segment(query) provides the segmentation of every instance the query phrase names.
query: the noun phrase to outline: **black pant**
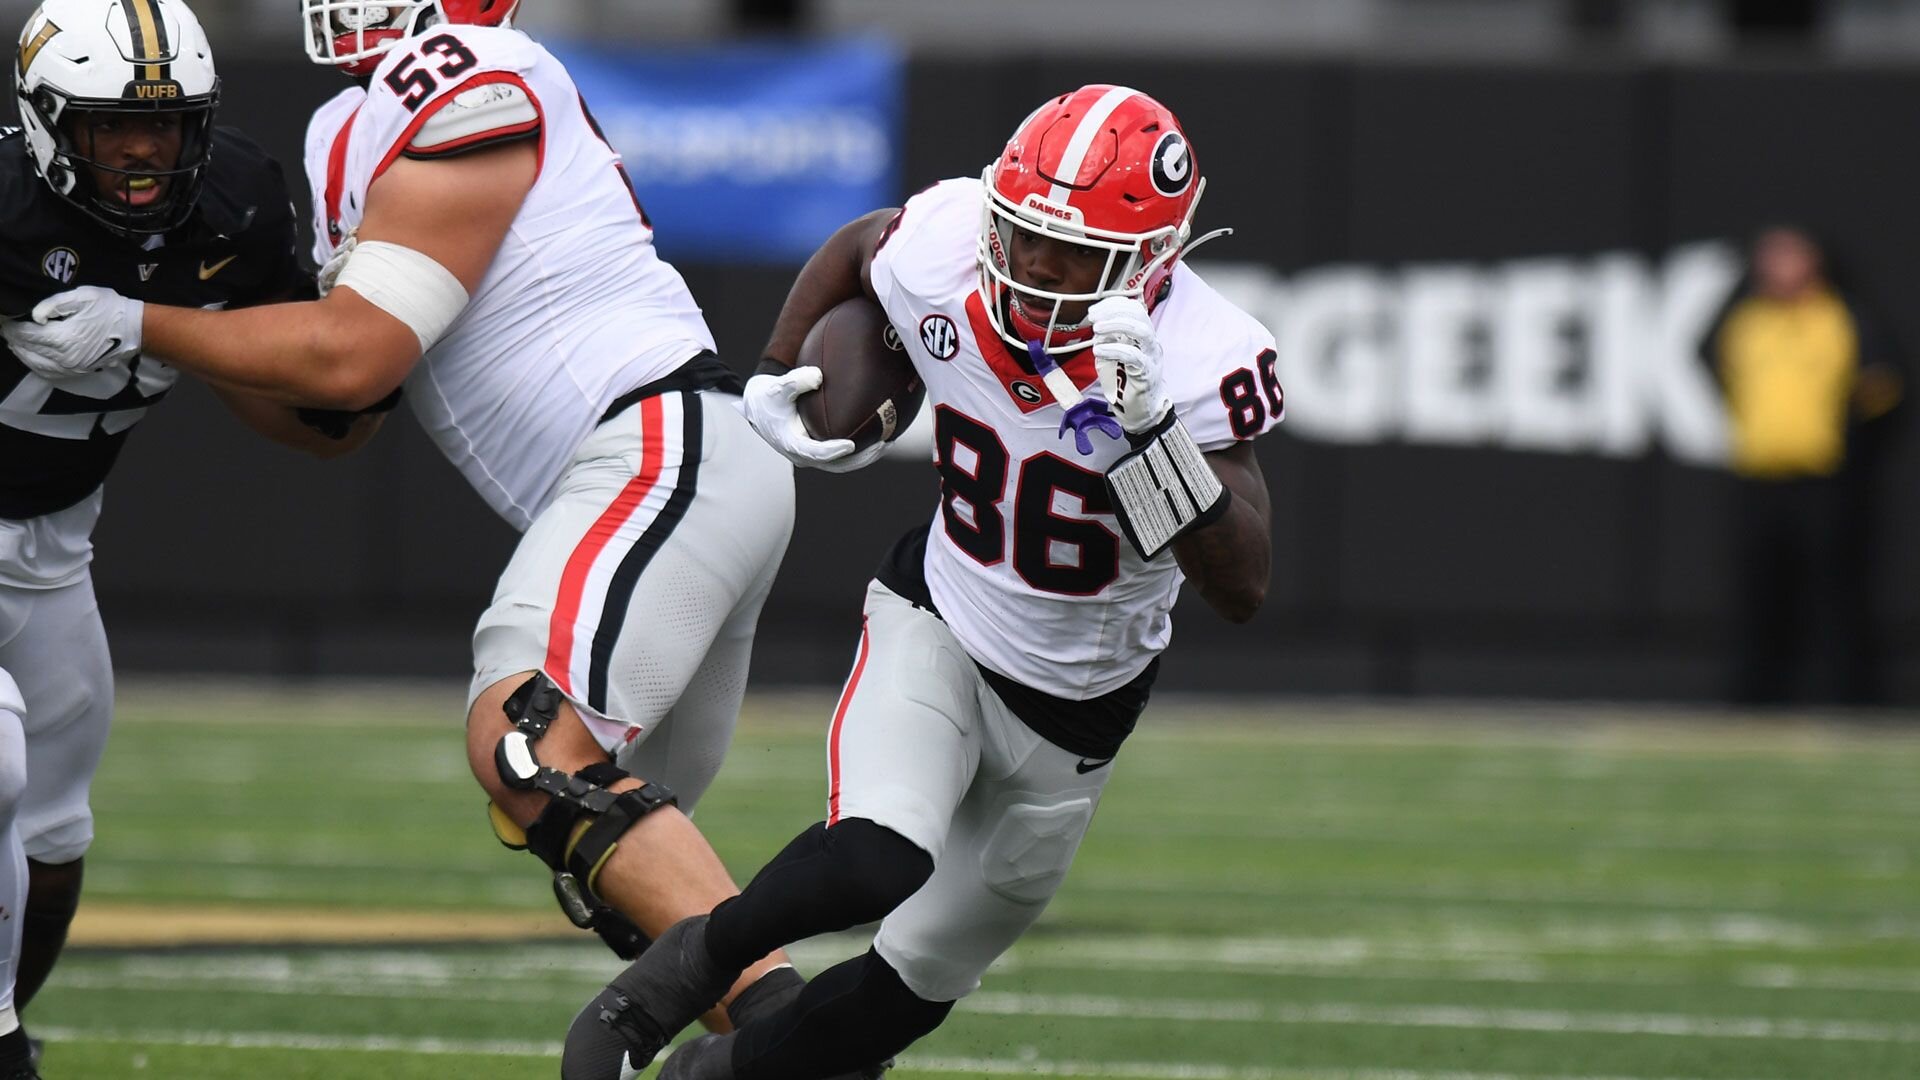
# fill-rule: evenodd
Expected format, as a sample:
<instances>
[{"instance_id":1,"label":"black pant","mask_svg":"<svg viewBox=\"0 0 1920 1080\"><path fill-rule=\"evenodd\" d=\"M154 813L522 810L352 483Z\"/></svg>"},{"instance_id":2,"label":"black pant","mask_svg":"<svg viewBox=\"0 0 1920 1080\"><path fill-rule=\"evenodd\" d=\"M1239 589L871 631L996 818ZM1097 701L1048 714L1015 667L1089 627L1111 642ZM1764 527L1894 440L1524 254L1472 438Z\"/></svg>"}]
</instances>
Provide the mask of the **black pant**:
<instances>
[{"instance_id":1,"label":"black pant","mask_svg":"<svg viewBox=\"0 0 1920 1080\"><path fill-rule=\"evenodd\" d=\"M1868 582L1867 506L1859 487L1837 477L1781 480L1744 479L1738 482L1735 551L1732 700L1743 705L1776 704L1790 700L1805 685L1814 701L1865 705L1876 698Z\"/></svg>"}]
</instances>

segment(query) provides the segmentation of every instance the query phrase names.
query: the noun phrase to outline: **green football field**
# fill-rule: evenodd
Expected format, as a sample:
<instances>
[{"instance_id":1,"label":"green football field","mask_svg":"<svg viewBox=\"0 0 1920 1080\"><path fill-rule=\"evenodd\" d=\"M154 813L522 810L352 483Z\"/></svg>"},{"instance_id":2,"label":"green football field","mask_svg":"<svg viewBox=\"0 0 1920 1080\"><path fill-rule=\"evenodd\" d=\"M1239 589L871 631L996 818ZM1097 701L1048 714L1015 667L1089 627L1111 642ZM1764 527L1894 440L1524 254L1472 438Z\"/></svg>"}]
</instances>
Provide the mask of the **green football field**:
<instances>
[{"instance_id":1,"label":"green football field","mask_svg":"<svg viewBox=\"0 0 1920 1080\"><path fill-rule=\"evenodd\" d=\"M1067 1076L1118 1080L1855 1080L1920 1077L1920 730L1592 709L1437 709L1188 701L1158 706L1122 754L1107 799L1064 891L1041 923L937 1032L903 1056L895 1080L985 1076ZM303 691L150 683L124 687L118 726L94 791L99 827L76 944L26 1018L49 1039L46 1078L552 1078L568 1020L619 962L562 923L537 862L492 841L462 755L459 689L329 688ZM823 811L825 694L755 698L727 767L697 819L742 878ZM795 949L806 970L865 948L852 934Z\"/></svg>"}]
</instances>

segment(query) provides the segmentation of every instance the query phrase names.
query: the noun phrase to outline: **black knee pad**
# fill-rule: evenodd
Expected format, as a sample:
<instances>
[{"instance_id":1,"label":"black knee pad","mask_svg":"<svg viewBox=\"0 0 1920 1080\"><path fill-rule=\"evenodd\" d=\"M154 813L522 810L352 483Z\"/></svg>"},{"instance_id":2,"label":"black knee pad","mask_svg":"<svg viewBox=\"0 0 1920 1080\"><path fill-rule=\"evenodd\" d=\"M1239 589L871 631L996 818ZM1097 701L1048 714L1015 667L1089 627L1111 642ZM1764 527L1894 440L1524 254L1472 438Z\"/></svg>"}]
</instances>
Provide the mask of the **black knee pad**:
<instances>
[{"instance_id":1,"label":"black knee pad","mask_svg":"<svg viewBox=\"0 0 1920 1080\"><path fill-rule=\"evenodd\" d=\"M847 819L831 826L818 825L823 849L838 868L850 909L864 914L861 923L882 918L916 892L933 875L934 861L927 852L898 833L867 819Z\"/></svg>"},{"instance_id":2,"label":"black knee pad","mask_svg":"<svg viewBox=\"0 0 1920 1080\"><path fill-rule=\"evenodd\" d=\"M24 1009L44 984L64 946L80 899L84 874L84 859L61 864L45 863L29 859L28 893L21 917L24 933L15 971L14 999L16 1007Z\"/></svg>"},{"instance_id":3,"label":"black knee pad","mask_svg":"<svg viewBox=\"0 0 1920 1080\"><path fill-rule=\"evenodd\" d=\"M876 1025L894 1032L896 1038L914 1041L936 1029L955 1006L955 1001L929 1001L918 996L906 985L898 973L872 948L860 958L862 975L859 998Z\"/></svg>"},{"instance_id":4,"label":"black knee pad","mask_svg":"<svg viewBox=\"0 0 1920 1080\"><path fill-rule=\"evenodd\" d=\"M776 1014L741 1029L731 1060L736 1080L781 1080L790 1075L834 1076L871 1071L938 1027L955 1006L953 1001L931 1001L918 997L876 952L872 951L828 969L808 984L796 1001Z\"/></svg>"}]
</instances>

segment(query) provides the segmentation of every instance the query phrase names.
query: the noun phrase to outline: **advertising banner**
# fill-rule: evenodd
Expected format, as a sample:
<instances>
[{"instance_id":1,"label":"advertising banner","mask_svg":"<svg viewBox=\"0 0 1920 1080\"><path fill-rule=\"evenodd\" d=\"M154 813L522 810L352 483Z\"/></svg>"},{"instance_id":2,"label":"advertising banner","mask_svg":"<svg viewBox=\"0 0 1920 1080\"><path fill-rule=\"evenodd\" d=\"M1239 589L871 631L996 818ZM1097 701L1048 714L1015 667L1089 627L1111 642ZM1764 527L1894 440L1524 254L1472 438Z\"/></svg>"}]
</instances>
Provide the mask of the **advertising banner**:
<instances>
[{"instance_id":1,"label":"advertising banner","mask_svg":"<svg viewBox=\"0 0 1920 1080\"><path fill-rule=\"evenodd\" d=\"M905 65L896 47L881 41L863 39L821 43L762 43L650 50L604 48L585 43L556 43L549 47L570 69L594 118L623 161L666 258L683 261L799 263L842 224L873 209L898 203Z\"/></svg>"}]
</instances>

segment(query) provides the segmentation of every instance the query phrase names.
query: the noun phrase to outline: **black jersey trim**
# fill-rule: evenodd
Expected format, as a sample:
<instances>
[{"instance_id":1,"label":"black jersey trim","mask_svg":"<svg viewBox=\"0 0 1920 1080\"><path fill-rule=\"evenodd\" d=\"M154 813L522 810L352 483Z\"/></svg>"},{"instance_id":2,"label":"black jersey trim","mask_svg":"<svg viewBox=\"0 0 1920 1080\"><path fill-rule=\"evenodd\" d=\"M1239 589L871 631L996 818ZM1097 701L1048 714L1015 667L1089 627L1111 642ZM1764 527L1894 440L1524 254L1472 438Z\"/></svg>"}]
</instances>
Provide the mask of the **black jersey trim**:
<instances>
[{"instance_id":1,"label":"black jersey trim","mask_svg":"<svg viewBox=\"0 0 1920 1080\"><path fill-rule=\"evenodd\" d=\"M641 575L683 519L696 493L703 442L703 405L696 392L682 391L681 456L675 486L665 506L620 562L611 579L591 645L587 705L604 715L608 710L608 685L614 647L625 625L633 593Z\"/></svg>"},{"instance_id":2,"label":"black jersey trim","mask_svg":"<svg viewBox=\"0 0 1920 1080\"><path fill-rule=\"evenodd\" d=\"M1156 655L1140 673L1117 689L1085 701L1061 698L1027 686L974 661L984 679L1014 715L1048 742L1088 759L1112 758L1132 731L1145 708L1159 669L1159 659ZM931 521L906 533L885 555L875 579L895 594L936 617L941 617L931 598L924 573Z\"/></svg>"}]
</instances>

